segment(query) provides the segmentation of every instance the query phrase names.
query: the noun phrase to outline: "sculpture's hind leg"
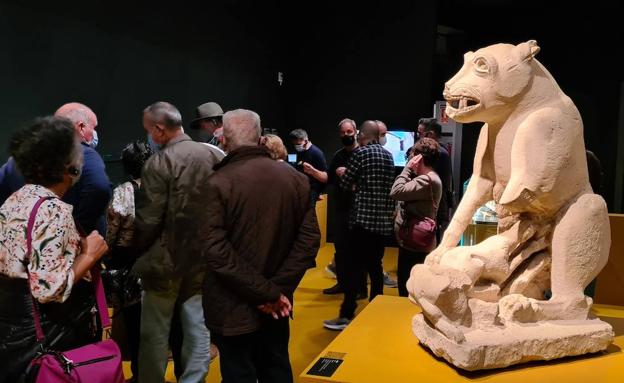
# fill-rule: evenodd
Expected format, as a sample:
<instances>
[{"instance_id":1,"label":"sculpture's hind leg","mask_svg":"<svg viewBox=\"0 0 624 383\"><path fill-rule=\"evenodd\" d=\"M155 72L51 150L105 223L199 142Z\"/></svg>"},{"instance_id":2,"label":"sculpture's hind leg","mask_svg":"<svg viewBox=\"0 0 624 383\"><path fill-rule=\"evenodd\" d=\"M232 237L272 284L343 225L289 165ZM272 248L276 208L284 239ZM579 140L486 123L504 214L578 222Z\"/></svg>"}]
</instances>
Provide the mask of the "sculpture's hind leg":
<instances>
[{"instance_id":1,"label":"sculpture's hind leg","mask_svg":"<svg viewBox=\"0 0 624 383\"><path fill-rule=\"evenodd\" d=\"M592 300L584 295L584 289L598 274L607 262L610 246L610 228L606 204L600 196L593 194L584 194L572 203L558 221L554 230L552 244L551 299L547 301L534 300L513 294L500 300L500 315L503 320L527 322L542 320L571 319L587 319Z\"/></svg>"}]
</instances>

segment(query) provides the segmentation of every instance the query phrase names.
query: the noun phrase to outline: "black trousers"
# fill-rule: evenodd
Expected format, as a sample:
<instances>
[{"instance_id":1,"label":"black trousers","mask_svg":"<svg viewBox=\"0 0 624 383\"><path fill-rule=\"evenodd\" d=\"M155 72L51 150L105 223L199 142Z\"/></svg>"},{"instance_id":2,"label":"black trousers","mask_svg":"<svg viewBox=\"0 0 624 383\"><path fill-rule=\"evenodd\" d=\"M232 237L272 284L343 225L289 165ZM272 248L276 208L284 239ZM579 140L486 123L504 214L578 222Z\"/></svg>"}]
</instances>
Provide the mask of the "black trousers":
<instances>
[{"instance_id":1,"label":"black trousers","mask_svg":"<svg viewBox=\"0 0 624 383\"><path fill-rule=\"evenodd\" d=\"M408 296L408 292L406 286L406 284L410 276L411 270L413 266L419 263L424 263L425 258L428 253L426 252L416 252L412 251L399 247L398 263L397 274L398 284L398 288L399 296L406 297Z\"/></svg>"},{"instance_id":2,"label":"black trousers","mask_svg":"<svg viewBox=\"0 0 624 383\"><path fill-rule=\"evenodd\" d=\"M174 366L174 374L177 380L179 380L183 374L184 370L182 366L182 351L183 335L181 322L180 315L180 301L176 302L170 328L169 343L171 349Z\"/></svg>"},{"instance_id":3,"label":"black trousers","mask_svg":"<svg viewBox=\"0 0 624 383\"><path fill-rule=\"evenodd\" d=\"M225 336L211 332L212 342L218 347L220 354L220 369L223 383L293 383L293 377L288 353L289 331L289 318L282 318L277 320L267 317L263 322L260 329L252 333L235 336Z\"/></svg>"},{"instance_id":4,"label":"black trousers","mask_svg":"<svg viewBox=\"0 0 624 383\"><path fill-rule=\"evenodd\" d=\"M334 215L334 245L335 249L334 260L336 271L336 275L337 283L342 287L345 283L345 270L348 266L348 255L346 254L349 250L349 234L348 221L349 219L348 212L343 212L335 210Z\"/></svg>"},{"instance_id":5,"label":"black trousers","mask_svg":"<svg viewBox=\"0 0 624 383\"><path fill-rule=\"evenodd\" d=\"M131 361L131 369L133 377L138 377L138 355L140 339L140 329L141 307L141 303L139 302L126 307L121 310L124 319L124 323L126 328L127 340Z\"/></svg>"},{"instance_id":6,"label":"black trousers","mask_svg":"<svg viewBox=\"0 0 624 383\"><path fill-rule=\"evenodd\" d=\"M345 271L344 299L340 309L340 317L348 318L350 319L354 317L357 306L356 295L361 287L362 279L362 275L370 277L371 282L370 295L369 300L374 299L378 295L383 294L383 273L382 260L385 248L384 247L387 237L382 235L370 232L359 226L354 226L349 233L350 243L349 251L346 252L347 258L346 262L349 266Z\"/></svg>"}]
</instances>

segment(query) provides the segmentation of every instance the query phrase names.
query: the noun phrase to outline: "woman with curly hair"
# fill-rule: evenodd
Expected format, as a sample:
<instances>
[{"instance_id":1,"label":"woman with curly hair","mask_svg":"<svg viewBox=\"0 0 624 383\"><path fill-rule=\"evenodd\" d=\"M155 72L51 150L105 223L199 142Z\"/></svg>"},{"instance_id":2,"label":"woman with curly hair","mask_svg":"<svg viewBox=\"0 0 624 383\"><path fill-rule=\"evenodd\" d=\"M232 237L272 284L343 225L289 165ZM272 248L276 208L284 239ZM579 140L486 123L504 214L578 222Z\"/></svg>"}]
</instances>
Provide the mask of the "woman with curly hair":
<instances>
[{"instance_id":1,"label":"woman with curly hair","mask_svg":"<svg viewBox=\"0 0 624 383\"><path fill-rule=\"evenodd\" d=\"M442 184L438 174L432 169L439 156L438 142L430 138L421 138L409 151L409 160L400 175L396 178L391 190L391 197L398 202L395 217L395 234L401 228L407 218L411 216L428 217L435 220L442 193ZM424 262L426 255L436 247L435 237L432 244L425 248L408 248L399 240L399 252L397 273L399 296L408 296L406 285L412 268L415 264Z\"/></svg>"},{"instance_id":2,"label":"woman with curly hair","mask_svg":"<svg viewBox=\"0 0 624 383\"><path fill-rule=\"evenodd\" d=\"M71 122L59 117L46 117L37 120L28 128L14 134L10 142L10 152L27 184L7 198L0 210L0 306L0 358L3 365L0 382L19 382L40 346L60 351L76 348L94 342L99 330L92 325L92 310L95 301L92 284L82 279L108 249L105 240L95 231L82 240L74 222L71 205L61 201L62 197L79 178L82 165L82 150ZM42 345L37 344L33 315L34 305L38 306L45 338ZM34 220L28 225L34 211Z\"/></svg>"},{"instance_id":3,"label":"woman with curly hair","mask_svg":"<svg viewBox=\"0 0 624 383\"><path fill-rule=\"evenodd\" d=\"M265 134L261 140L261 144L265 146L274 160L282 161L286 161L288 157L288 153L286 148L283 142L279 136L272 134Z\"/></svg>"}]
</instances>

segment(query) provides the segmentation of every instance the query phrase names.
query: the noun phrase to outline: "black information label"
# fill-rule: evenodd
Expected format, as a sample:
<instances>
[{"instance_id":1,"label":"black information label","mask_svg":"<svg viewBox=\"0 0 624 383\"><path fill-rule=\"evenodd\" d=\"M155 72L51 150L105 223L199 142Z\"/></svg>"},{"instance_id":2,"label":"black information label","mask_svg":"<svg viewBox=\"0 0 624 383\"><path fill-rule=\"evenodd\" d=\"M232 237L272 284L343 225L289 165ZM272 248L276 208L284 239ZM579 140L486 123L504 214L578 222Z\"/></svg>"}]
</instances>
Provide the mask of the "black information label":
<instances>
[{"instance_id":1,"label":"black information label","mask_svg":"<svg viewBox=\"0 0 624 383\"><path fill-rule=\"evenodd\" d=\"M325 357L321 357L311 368L307 373L309 375L314 375L318 376L331 377L344 360L338 359Z\"/></svg>"}]
</instances>

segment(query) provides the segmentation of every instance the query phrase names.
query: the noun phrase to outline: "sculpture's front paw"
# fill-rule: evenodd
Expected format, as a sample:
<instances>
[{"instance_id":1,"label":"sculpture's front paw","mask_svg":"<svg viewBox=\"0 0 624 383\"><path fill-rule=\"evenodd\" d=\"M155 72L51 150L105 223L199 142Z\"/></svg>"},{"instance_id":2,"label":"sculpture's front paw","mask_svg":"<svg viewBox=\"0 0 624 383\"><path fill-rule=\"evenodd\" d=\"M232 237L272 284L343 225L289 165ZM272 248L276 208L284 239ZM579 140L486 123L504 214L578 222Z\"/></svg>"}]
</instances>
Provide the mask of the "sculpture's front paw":
<instances>
[{"instance_id":1,"label":"sculpture's front paw","mask_svg":"<svg viewBox=\"0 0 624 383\"><path fill-rule=\"evenodd\" d=\"M518 322L523 323L534 322L538 320L540 309L536 299L528 298L520 294L511 294L500 299L499 304L499 318L505 323L509 323Z\"/></svg>"}]
</instances>

